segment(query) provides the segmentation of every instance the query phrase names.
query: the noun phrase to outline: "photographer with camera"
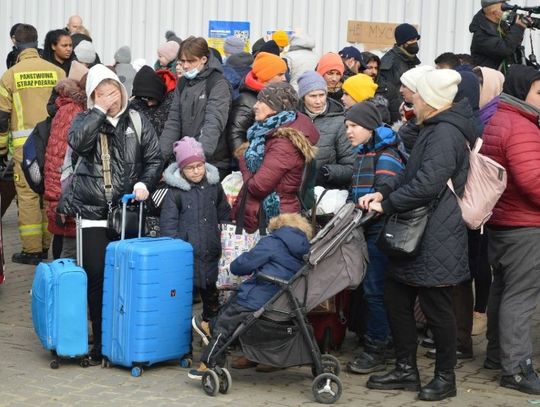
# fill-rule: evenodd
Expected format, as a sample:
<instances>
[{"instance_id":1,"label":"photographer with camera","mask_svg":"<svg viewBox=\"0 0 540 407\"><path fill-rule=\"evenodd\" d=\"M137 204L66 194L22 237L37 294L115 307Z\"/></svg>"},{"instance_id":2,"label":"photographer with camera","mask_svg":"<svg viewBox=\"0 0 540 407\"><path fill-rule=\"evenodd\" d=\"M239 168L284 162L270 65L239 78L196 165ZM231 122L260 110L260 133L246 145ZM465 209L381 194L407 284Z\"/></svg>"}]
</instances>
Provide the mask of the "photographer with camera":
<instances>
[{"instance_id":1,"label":"photographer with camera","mask_svg":"<svg viewBox=\"0 0 540 407\"><path fill-rule=\"evenodd\" d=\"M513 11L507 14L503 13L505 0L481 0L482 9L475 15L468 29L473 35L470 49L475 65L487 67L500 70L504 73L510 64L521 63L521 52L520 47L523 37L525 28L530 27L533 22L531 18L525 18L517 14Z\"/></svg>"}]
</instances>

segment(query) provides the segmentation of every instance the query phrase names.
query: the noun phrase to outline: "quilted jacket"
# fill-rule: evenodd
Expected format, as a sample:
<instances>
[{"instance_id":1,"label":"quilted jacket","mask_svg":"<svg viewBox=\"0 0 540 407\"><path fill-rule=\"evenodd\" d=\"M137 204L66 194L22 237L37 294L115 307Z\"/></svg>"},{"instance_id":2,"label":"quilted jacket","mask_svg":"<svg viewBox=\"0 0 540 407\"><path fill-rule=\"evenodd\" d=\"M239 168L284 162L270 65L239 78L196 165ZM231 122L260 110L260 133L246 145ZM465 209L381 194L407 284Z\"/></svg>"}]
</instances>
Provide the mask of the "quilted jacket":
<instances>
[{"instance_id":1,"label":"quilted jacket","mask_svg":"<svg viewBox=\"0 0 540 407\"><path fill-rule=\"evenodd\" d=\"M385 198L382 203L385 214L408 211L429 204L434 205L421 244L419 255L415 258L407 260L390 260L389 274L401 282L412 285L428 287L454 285L469 279L467 229L465 225L455 196L445 184L451 178L456 191L461 196L464 190L469 165L466 141L474 142L476 136L472 111L466 100L462 100L450 108L425 121L415 143L403 174L389 179L387 186L379 190Z\"/></svg>"},{"instance_id":2,"label":"quilted jacket","mask_svg":"<svg viewBox=\"0 0 540 407\"><path fill-rule=\"evenodd\" d=\"M503 165L507 171L507 185L506 189L494 208L492 216L489 221L490 225L540 227L540 143L539 112L521 101L503 93L496 112L487 124L483 134L483 144L481 152Z\"/></svg>"}]
</instances>

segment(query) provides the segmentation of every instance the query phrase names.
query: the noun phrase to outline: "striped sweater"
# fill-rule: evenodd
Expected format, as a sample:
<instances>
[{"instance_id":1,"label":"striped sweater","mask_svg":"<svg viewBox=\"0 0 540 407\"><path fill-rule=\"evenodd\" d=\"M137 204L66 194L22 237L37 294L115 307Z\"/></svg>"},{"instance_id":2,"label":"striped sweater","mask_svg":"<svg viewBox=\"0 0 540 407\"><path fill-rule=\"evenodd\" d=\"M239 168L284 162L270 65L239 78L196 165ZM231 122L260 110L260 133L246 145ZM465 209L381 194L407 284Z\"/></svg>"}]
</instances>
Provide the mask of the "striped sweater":
<instances>
[{"instance_id":1,"label":"striped sweater","mask_svg":"<svg viewBox=\"0 0 540 407\"><path fill-rule=\"evenodd\" d=\"M374 130L374 136L365 144L359 145L356 149L357 156L356 157L349 196L349 200L357 204L359 198L366 194L376 191L384 184L388 178L393 177L402 173L405 165L403 161L402 154L398 151L399 141L395 132L390 127L382 126Z\"/></svg>"}]
</instances>

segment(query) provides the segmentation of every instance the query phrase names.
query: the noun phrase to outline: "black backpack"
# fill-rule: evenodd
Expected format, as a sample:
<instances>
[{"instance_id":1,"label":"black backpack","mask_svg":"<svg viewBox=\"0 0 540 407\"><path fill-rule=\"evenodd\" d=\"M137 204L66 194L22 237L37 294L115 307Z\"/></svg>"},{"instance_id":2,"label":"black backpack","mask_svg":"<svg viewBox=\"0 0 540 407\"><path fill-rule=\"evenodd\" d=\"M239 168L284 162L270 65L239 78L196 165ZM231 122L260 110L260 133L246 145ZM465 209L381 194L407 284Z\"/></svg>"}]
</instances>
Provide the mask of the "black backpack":
<instances>
[{"instance_id":1,"label":"black backpack","mask_svg":"<svg viewBox=\"0 0 540 407\"><path fill-rule=\"evenodd\" d=\"M44 166L46 149L50 133L52 119L48 117L43 121L38 123L28 137L23 146L23 157L21 167L29 187L35 192L39 194L44 194Z\"/></svg>"}]
</instances>

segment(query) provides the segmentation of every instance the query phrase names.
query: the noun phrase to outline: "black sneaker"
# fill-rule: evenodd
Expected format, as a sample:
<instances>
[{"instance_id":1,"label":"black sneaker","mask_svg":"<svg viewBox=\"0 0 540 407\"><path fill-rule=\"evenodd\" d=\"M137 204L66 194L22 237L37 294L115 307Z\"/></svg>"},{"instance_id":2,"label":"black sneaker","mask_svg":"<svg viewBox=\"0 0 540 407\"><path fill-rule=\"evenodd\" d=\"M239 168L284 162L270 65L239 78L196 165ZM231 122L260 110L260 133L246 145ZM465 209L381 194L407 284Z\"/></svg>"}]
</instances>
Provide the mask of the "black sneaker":
<instances>
[{"instance_id":1,"label":"black sneaker","mask_svg":"<svg viewBox=\"0 0 540 407\"><path fill-rule=\"evenodd\" d=\"M102 360L103 358L102 354L93 347L91 351L89 353L88 358L89 366L97 366L102 364Z\"/></svg>"},{"instance_id":2,"label":"black sneaker","mask_svg":"<svg viewBox=\"0 0 540 407\"><path fill-rule=\"evenodd\" d=\"M507 376L502 376L500 382L501 386L519 391L524 393L536 395L540 395L540 380L533 368L531 359L528 359L520 363L521 373Z\"/></svg>"},{"instance_id":3,"label":"black sneaker","mask_svg":"<svg viewBox=\"0 0 540 407\"><path fill-rule=\"evenodd\" d=\"M15 263L24 264L35 265L39 264L42 260L42 252L34 253L29 253L22 251L23 252L13 254L12 258L12 262Z\"/></svg>"},{"instance_id":4,"label":"black sneaker","mask_svg":"<svg viewBox=\"0 0 540 407\"><path fill-rule=\"evenodd\" d=\"M500 370L502 367L500 362L493 360L489 358L486 358L483 365L484 368L490 370Z\"/></svg>"},{"instance_id":5,"label":"black sneaker","mask_svg":"<svg viewBox=\"0 0 540 407\"><path fill-rule=\"evenodd\" d=\"M354 373L362 374L366 374L379 371L382 371L386 369L386 362L384 356L379 354L364 352L346 365L350 371Z\"/></svg>"}]
</instances>

